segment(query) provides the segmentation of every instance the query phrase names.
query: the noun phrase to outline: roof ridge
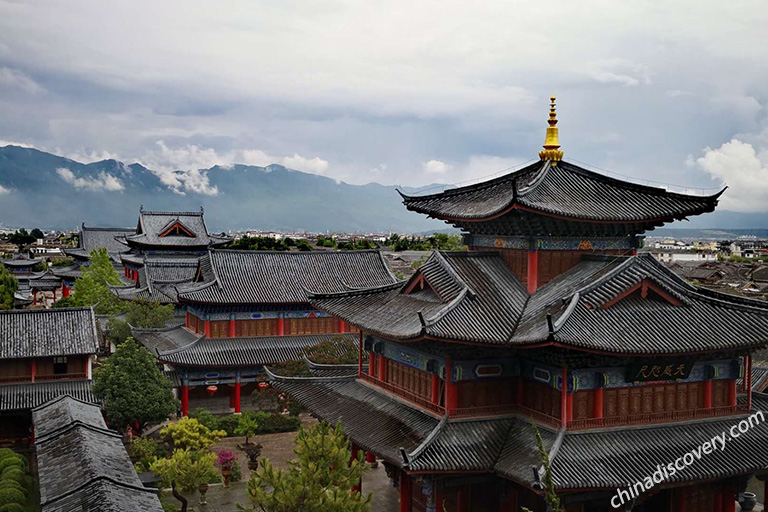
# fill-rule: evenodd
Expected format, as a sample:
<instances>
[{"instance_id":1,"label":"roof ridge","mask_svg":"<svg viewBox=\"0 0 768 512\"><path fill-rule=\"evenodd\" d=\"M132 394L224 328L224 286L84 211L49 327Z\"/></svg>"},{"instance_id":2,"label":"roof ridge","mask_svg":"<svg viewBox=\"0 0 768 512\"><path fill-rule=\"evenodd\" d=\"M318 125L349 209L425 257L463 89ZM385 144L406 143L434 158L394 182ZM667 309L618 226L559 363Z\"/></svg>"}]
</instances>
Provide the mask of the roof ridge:
<instances>
[{"instance_id":1,"label":"roof ridge","mask_svg":"<svg viewBox=\"0 0 768 512\"><path fill-rule=\"evenodd\" d=\"M406 280L396 282L369 288L327 293L315 293L310 290L305 289L305 291L309 293L308 299L321 299L338 297L366 295L368 292L372 293L388 291L401 287L409 281Z\"/></svg>"},{"instance_id":2,"label":"roof ridge","mask_svg":"<svg viewBox=\"0 0 768 512\"><path fill-rule=\"evenodd\" d=\"M268 366L264 366L263 368L269 379L284 382L306 382L310 381L315 382L340 382L353 381L357 379L357 375L351 376L337 376L315 377L284 376L273 373Z\"/></svg>"},{"instance_id":3,"label":"roof ridge","mask_svg":"<svg viewBox=\"0 0 768 512\"><path fill-rule=\"evenodd\" d=\"M449 415L444 415L432 431L427 436L420 445L415 448L410 454L406 454L402 448L401 451L401 455L405 454L403 462L404 466L408 466L424 452L435 440L444 429L448 423Z\"/></svg>"},{"instance_id":4,"label":"roof ridge","mask_svg":"<svg viewBox=\"0 0 768 512\"><path fill-rule=\"evenodd\" d=\"M518 197L523 196L530 192L534 191L545 179L549 172L553 167L550 161L548 159L538 172L538 173L530 183L524 188L517 190Z\"/></svg>"},{"instance_id":5,"label":"roof ridge","mask_svg":"<svg viewBox=\"0 0 768 512\"><path fill-rule=\"evenodd\" d=\"M80 311L90 310L93 308L90 306L77 306L73 307L58 308L42 309L35 309L13 310L0 310L0 315L29 314L45 314L62 313Z\"/></svg>"},{"instance_id":6,"label":"roof ridge","mask_svg":"<svg viewBox=\"0 0 768 512\"><path fill-rule=\"evenodd\" d=\"M156 354L158 358L165 356L174 354L182 352L194 347L200 342L206 339L206 335L203 335L185 345L166 351L161 352L156 349ZM178 329L181 326L177 326Z\"/></svg>"},{"instance_id":7,"label":"roof ridge","mask_svg":"<svg viewBox=\"0 0 768 512\"><path fill-rule=\"evenodd\" d=\"M141 210L140 213L142 215L152 215L175 216L203 216L204 212L200 211L163 211L159 210L155 211L145 210Z\"/></svg>"}]
</instances>

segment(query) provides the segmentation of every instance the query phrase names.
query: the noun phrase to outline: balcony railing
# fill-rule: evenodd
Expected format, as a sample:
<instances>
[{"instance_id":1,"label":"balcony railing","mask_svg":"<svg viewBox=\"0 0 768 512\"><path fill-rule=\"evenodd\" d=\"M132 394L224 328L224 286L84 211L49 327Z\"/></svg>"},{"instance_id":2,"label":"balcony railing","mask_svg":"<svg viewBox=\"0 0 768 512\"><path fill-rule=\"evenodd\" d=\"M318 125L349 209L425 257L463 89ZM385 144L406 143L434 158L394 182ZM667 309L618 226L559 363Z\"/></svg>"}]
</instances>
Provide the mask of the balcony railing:
<instances>
[{"instance_id":1,"label":"balcony railing","mask_svg":"<svg viewBox=\"0 0 768 512\"><path fill-rule=\"evenodd\" d=\"M431 402L431 400L424 398L404 388L380 380L365 373L362 374L362 379L375 385L391 392L396 395L421 407L431 411L442 415L445 414L445 408Z\"/></svg>"},{"instance_id":2,"label":"balcony railing","mask_svg":"<svg viewBox=\"0 0 768 512\"><path fill-rule=\"evenodd\" d=\"M16 376L0 376L0 383L14 383L19 382L17 383L32 382L32 375L18 375Z\"/></svg>"},{"instance_id":3,"label":"balcony railing","mask_svg":"<svg viewBox=\"0 0 768 512\"><path fill-rule=\"evenodd\" d=\"M658 413L642 414L602 418L594 418L582 420L569 421L567 427L570 430L575 430L600 427L606 427L660 423L681 421L704 418L732 415L741 412L747 412L746 407L736 406L721 406L723 407L705 408Z\"/></svg>"},{"instance_id":4,"label":"balcony railing","mask_svg":"<svg viewBox=\"0 0 768 512\"><path fill-rule=\"evenodd\" d=\"M79 380L86 379L87 377L86 373L68 373L64 374L38 374L34 376L34 382L45 381L68 380ZM0 377L0 383L6 384L13 383L29 383L33 382L32 375L23 375L21 376L6 376Z\"/></svg>"}]
</instances>

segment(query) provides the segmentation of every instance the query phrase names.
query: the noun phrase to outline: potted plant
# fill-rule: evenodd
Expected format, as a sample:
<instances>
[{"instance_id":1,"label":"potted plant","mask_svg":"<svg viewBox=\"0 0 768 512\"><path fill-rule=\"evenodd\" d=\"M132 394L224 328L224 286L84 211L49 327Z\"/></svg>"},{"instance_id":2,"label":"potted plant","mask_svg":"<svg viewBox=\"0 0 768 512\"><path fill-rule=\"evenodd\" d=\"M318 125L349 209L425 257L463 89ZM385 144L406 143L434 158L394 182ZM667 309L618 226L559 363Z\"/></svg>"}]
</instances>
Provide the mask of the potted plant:
<instances>
[{"instance_id":1,"label":"potted plant","mask_svg":"<svg viewBox=\"0 0 768 512\"><path fill-rule=\"evenodd\" d=\"M229 481L233 465L237 463L238 459L233 452L226 450L220 450L217 454L218 458L217 463L221 469L221 473L224 482L222 487L227 488L229 487Z\"/></svg>"},{"instance_id":2,"label":"potted plant","mask_svg":"<svg viewBox=\"0 0 768 512\"><path fill-rule=\"evenodd\" d=\"M248 457L248 466L249 470L254 471L258 469L259 464L258 459L261 454L262 448L262 444L249 444L245 445L243 449Z\"/></svg>"}]
</instances>

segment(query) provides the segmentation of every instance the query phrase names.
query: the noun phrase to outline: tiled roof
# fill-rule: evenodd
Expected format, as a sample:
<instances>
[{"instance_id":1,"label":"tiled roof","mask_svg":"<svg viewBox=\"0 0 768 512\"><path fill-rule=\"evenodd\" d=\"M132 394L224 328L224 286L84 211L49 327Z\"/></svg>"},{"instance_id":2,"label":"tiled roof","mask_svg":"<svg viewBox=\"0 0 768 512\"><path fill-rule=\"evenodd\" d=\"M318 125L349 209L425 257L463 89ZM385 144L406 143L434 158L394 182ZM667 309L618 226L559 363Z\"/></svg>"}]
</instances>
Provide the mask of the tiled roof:
<instances>
[{"instance_id":1,"label":"tiled roof","mask_svg":"<svg viewBox=\"0 0 768 512\"><path fill-rule=\"evenodd\" d=\"M43 512L104 512L133 512L139 510L149 512L161 512L162 508L155 490L146 488L141 483L132 465L119 434L108 429L97 406L84 403L69 397L61 397L33 410L33 421L38 435L36 442L41 507Z\"/></svg>"},{"instance_id":2,"label":"tiled roof","mask_svg":"<svg viewBox=\"0 0 768 512\"><path fill-rule=\"evenodd\" d=\"M224 304L275 304L307 302L307 291L324 292L342 291L390 284L397 281L378 251L302 252L283 252L211 250L208 258L201 259L201 273L213 280L195 285L188 285L184 291L179 290L179 301Z\"/></svg>"},{"instance_id":3,"label":"tiled roof","mask_svg":"<svg viewBox=\"0 0 768 512\"><path fill-rule=\"evenodd\" d=\"M62 395L70 395L80 400L95 404L98 400L91 392L92 380L76 380L74 381L51 381L9 384L0 385L0 411L29 410Z\"/></svg>"},{"instance_id":4,"label":"tiled roof","mask_svg":"<svg viewBox=\"0 0 768 512\"><path fill-rule=\"evenodd\" d=\"M0 263L7 267L18 267L33 266L38 264L42 262L42 258L35 258L31 259L25 258L17 258L13 259L2 260Z\"/></svg>"},{"instance_id":5,"label":"tiled roof","mask_svg":"<svg viewBox=\"0 0 768 512\"><path fill-rule=\"evenodd\" d=\"M375 334L397 339L418 339L427 338L465 341L511 347L547 342L554 342L586 349L617 353L685 353L693 351L750 348L768 345L768 304L715 292L690 285L649 256L625 257L585 256L580 263L529 295L498 254L492 251L455 253L436 252L408 284L309 296L312 305ZM628 293L644 282L653 287L647 298L640 298L640 291ZM421 290L418 283L422 276L428 286Z\"/></svg>"},{"instance_id":6,"label":"tiled roof","mask_svg":"<svg viewBox=\"0 0 768 512\"><path fill-rule=\"evenodd\" d=\"M179 326L152 329L132 327L131 332L135 339L141 343L154 354L161 352L167 352L176 350L182 347L188 346L200 338L198 336Z\"/></svg>"},{"instance_id":7,"label":"tiled roof","mask_svg":"<svg viewBox=\"0 0 768 512\"><path fill-rule=\"evenodd\" d=\"M171 351L161 352L157 356L160 361L185 366L207 366L211 367L234 366L260 366L279 363L290 360L300 360L306 349L315 345L322 341L338 335L300 335L224 338L200 338L190 344ZM356 334L346 334L341 335L354 342L358 341Z\"/></svg>"},{"instance_id":8,"label":"tiled roof","mask_svg":"<svg viewBox=\"0 0 768 512\"><path fill-rule=\"evenodd\" d=\"M131 245L144 246L193 247L215 247L229 242L232 238L210 235L204 222L202 209L198 212L174 212L146 211L142 209L139 216L139 222L136 234L127 236L125 241ZM172 227L176 223L195 236L161 236L163 232Z\"/></svg>"},{"instance_id":9,"label":"tiled roof","mask_svg":"<svg viewBox=\"0 0 768 512\"><path fill-rule=\"evenodd\" d=\"M148 255L132 256L131 261L142 266L138 269L138 278L135 286L114 286L110 287L114 294L124 300L132 300L140 298L163 304L173 304L178 303L178 288L191 283L197 274L200 263L200 256L192 255L164 255L160 256ZM124 262L130 259L124 255L122 259Z\"/></svg>"},{"instance_id":10,"label":"tiled roof","mask_svg":"<svg viewBox=\"0 0 768 512\"><path fill-rule=\"evenodd\" d=\"M28 279L30 287L35 290L53 290L61 287L61 279L49 270L38 274L30 275Z\"/></svg>"},{"instance_id":11,"label":"tiled roof","mask_svg":"<svg viewBox=\"0 0 768 512\"><path fill-rule=\"evenodd\" d=\"M502 177L474 185L452 189L436 194L421 196L403 196L406 207L410 210L447 220L480 220L500 215L515 207L527 209L546 215L570 218L574 220L627 222L649 221L662 219L671 220L713 211L717 203L720 193L705 197L672 193L664 189L640 185L608 177L567 162L560 162L554 167L548 162L538 162Z\"/></svg>"},{"instance_id":12,"label":"tiled roof","mask_svg":"<svg viewBox=\"0 0 768 512\"><path fill-rule=\"evenodd\" d=\"M53 267L49 270L56 276L61 278L65 278L76 279L82 277L82 271L79 265L72 265L65 267Z\"/></svg>"},{"instance_id":13,"label":"tiled roof","mask_svg":"<svg viewBox=\"0 0 768 512\"><path fill-rule=\"evenodd\" d=\"M362 450L371 451L392 464L402 467L403 462L400 452L401 448L409 452L415 450L437 426L440 420L390 397L356 380L347 378L297 378L281 377L270 374L272 386L288 394L294 399L311 410L314 415L332 424L341 421L344 431Z\"/></svg>"},{"instance_id":14,"label":"tiled roof","mask_svg":"<svg viewBox=\"0 0 768 512\"><path fill-rule=\"evenodd\" d=\"M306 362L312 375L316 377L348 377L352 378L357 376L359 367L358 364L325 364L313 362L305 356L303 358ZM364 372L368 372L368 364L366 363L362 368Z\"/></svg>"},{"instance_id":15,"label":"tiled roof","mask_svg":"<svg viewBox=\"0 0 768 512\"><path fill-rule=\"evenodd\" d=\"M62 308L60 309L0 311L0 332L2 336L0 344L0 360L39 357L60 356L98 353L99 341L95 316L91 308Z\"/></svg>"},{"instance_id":16,"label":"tiled roof","mask_svg":"<svg viewBox=\"0 0 768 512\"><path fill-rule=\"evenodd\" d=\"M115 237L122 237L134 234L136 229L124 228L115 228L87 227L83 225L80 231L80 242L79 247L89 254L93 249L100 248L106 248L108 253L113 254L126 253L129 249L125 244L117 240Z\"/></svg>"}]
</instances>

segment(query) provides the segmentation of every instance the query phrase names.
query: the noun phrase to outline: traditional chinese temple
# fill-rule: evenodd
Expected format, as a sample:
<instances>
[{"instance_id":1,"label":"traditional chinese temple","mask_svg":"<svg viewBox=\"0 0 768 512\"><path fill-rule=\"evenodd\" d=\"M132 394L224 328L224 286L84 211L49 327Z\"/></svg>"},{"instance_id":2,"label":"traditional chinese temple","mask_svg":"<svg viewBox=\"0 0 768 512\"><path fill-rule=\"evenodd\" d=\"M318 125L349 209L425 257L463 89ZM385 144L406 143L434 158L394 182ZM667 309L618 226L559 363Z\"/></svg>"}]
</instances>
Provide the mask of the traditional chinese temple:
<instances>
[{"instance_id":1,"label":"traditional chinese temple","mask_svg":"<svg viewBox=\"0 0 768 512\"><path fill-rule=\"evenodd\" d=\"M240 251L212 249L199 260L192 282L166 284L161 293L171 294L185 312L184 325L166 329L133 329L134 336L155 354L173 380L184 414L198 406L221 412L214 402L223 398L223 412L241 412L241 397L250 395L257 387L257 377L264 373L264 366L302 358L306 349L338 334L356 342L357 330L339 318L311 306L307 300L306 289L334 292L379 286L390 286L397 281L378 251L306 252L278 252Z\"/></svg>"},{"instance_id":2,"label":"traditional chinese temple","mask_svg":"<svg viewBox=\"0 0 768 512\"><path fill-rule=\"evenodd\" d=\"M538 512L546 510L542 465L532 421L538 426L552 469L554 487L567 512L617 510L611 500L618 490L627 488L768 405L764 395L752 393L751 354L768 344L768 304L716 292L689 284L649 256L637 256L644 232L678 219L713 211L721 193L709 196L687 195L607 177L563 160L553 97L546 140L538 162L493 180L425 196L402 196L407 209L443 220L465 231L469 252L437 252L406 282L380 283L333 291L307 286L311 307L361 329L360 363L356 373L305 378L272 376L272 383L326 421L342 424L354 447L379 455L400 495L400 511L518 512L523 506ZM735 498L754 474L764 472L768 455L768 429L759 426L666 481L619 504L623 511L734 512Z\"/></svg>"},{"instance_id":3,"label":"traditional chinese temple","mask_svg":"<svg viewBox=\"0 0 768 512\"><path fill-rule=\"evenodd\" d=\"M94 313L91 308L66 308L62 309L11 311L0 311L0 332L2 336L0 347L0 440L8 441L31 440L31 409L65 393L89 402L96 402L91 393L92 364L100 348L100 337Z\"/></svg>"}]
</instances>

